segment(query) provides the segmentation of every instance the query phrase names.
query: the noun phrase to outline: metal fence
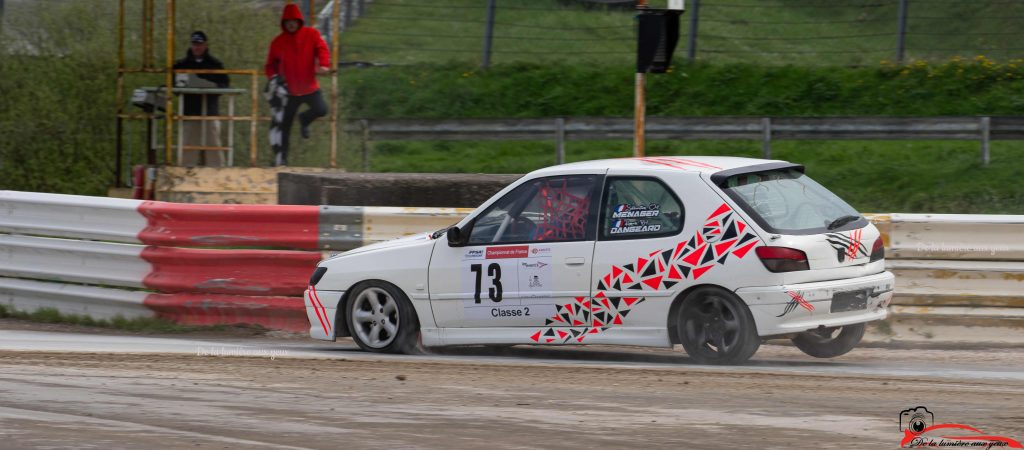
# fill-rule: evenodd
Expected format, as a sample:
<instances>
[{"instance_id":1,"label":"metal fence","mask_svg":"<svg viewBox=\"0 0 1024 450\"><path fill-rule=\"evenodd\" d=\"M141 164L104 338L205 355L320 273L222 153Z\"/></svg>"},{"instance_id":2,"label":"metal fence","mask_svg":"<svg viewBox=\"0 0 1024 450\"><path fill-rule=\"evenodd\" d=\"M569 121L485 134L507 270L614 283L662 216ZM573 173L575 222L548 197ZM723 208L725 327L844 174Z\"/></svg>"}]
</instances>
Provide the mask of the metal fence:
<instances>
[{"instance_id":1,"label":"metal fence","mask_svg":"<svg viewBox=\"0 0 1024 450\"><path fill-rule=\"evenodd\" d=\"M909 59L943 60L956 56L984 55L1003 60L1018 58L1021 53L1019 22L1024 16L1024 2L1013 0L849 0L843 1L811 0L688 0L680 31L680 53L693 60L789 64L876 65L883 60L902 62ZM379 0L365 10L364 25L355 30L362 38L342 42L348 58L361 61L392 62L451 60L477 61L486 66L492 62L574 59L621 60L631 58L635 51L633 2L615 2L616 7L588 6L589 0L449 0L434 2L415 2L403 0ZM664 7L664 1L648 1L653 7Z\"/></svg>"},{"instance_id":2,"label":"metal fence","mask_svg":"<svg viewBox=\"0 0 1024 450\"><path fill-rule=\"evenodd\" d=\"M714 117L656 117L646 119L646 137L652 140L688 140L719 139L758 140L762 142L762 153L765 158L771 158L773 140L973 140L979 141L981 163L987 165L990 159L990 140L1024 140L1024 117L729 117ZM555 144L555 159L558 164L565 162L565 143L569 140L627 140L633 138L633 118L574 117L568 118L492 119L350 119L344 126L345 131L361 136L364 169L368 167L371 142L393 140L552 140Z\"/></svg>"}]
</instances>

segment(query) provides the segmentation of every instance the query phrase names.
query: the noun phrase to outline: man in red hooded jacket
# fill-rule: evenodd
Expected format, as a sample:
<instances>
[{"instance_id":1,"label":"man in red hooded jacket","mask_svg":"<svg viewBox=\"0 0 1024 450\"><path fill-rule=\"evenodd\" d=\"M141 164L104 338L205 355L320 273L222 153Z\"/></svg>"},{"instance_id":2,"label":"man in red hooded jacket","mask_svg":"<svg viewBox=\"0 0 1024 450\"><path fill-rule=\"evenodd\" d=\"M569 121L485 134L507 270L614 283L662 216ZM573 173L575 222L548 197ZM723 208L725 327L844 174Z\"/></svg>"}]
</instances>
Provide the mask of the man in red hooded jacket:
<instances>
[{"instance_id":1,"label":"man in red hooded jacket","mask_svg":"<svg viewBox=\"0 0 1024 450\"><path fill-rule=\"evenodd\" d=\"M275 165L286 165L291 124L301 104L308 104L308 109L299 115L301 135L305 138L309 137L308 127L314 120L327 114L327 105L320 90L316 75L330 73L330 54L326 43L315 28L304 26L304 20L301 12L296 4L286 4L281 19L282 32L271 42L265 66L265 72L268 79L277 76L282 77L287 85L288 97L281 126L281 145L276 149Z\"/></svg>"}]
</instances>

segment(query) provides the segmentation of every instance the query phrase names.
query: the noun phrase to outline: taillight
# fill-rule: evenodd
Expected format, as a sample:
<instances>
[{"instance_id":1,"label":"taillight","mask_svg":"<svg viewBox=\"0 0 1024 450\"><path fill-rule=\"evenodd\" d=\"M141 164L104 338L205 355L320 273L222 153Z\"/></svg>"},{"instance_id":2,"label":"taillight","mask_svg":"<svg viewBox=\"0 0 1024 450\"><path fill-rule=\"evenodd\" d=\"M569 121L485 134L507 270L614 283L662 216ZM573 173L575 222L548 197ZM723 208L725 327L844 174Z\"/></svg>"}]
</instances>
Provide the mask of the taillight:
<instances>
[{"instance_id":1,"label":"taillight","mask_svg":"<svg viewBox=\"0 0 1024 450\"><path fill-rule=\"evenodd\" d=\"M881 237L876 239L873 245L872 250L870 257L870 262L873 262L881 260L885 257L884 245Z\"/></svg>"},{"instance_id":2,"label":"taillight","mask_svg":"<svg viewBox=\"0 0 1024 450\"><path fill-rule=\"evenodd\" d=\"M789 272L794 271L809 270L809 266L805 252L795 249L783 247L762 246L755 249L756 253L768 271L775 272Z\"/></svg>"}]
</instances>

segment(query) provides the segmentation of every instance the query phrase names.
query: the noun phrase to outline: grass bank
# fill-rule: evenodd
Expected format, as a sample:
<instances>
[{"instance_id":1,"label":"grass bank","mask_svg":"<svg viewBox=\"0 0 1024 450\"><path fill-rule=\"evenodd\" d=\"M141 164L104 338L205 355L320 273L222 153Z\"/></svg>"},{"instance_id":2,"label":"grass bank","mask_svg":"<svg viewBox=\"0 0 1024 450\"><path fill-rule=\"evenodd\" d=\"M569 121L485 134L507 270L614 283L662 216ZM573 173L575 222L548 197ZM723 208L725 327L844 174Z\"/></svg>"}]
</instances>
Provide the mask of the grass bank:
<instances>
[{"instance_id":1,"label":"grass bank","mask_svg":"<svg viewBox=\"0 0 1024 450\"><path fill-rule=\"evenodd\" d=\"M1024 214L1024 143L997 142L993 144L991 166L980 166L978 144L973 142L927 141L890 142L870 141L782 141L773 143L773 157L805 164L810 175L863 212L899 212ZM551 142L382 142L375 145L371 160L371 170L401 172L450 172L525 173L554 163L554 148ZM748 141L700 141L672 142L657 141L648 143L648 155L711 155L761 157L760 143ZM605 141L571 142L566 147L567 161L622 157L630 154L632 144L623 141L609 142Z\"/></svg>"}]
</instances>

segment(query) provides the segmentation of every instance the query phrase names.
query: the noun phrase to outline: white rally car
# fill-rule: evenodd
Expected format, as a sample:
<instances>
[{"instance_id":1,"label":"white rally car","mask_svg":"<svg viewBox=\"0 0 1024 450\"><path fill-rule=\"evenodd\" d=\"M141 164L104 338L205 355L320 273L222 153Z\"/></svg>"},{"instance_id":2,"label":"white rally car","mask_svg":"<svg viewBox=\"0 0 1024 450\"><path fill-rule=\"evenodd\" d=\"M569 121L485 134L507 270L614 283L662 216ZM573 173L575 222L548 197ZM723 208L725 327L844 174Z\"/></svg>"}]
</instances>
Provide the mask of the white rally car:
<instances>
[{"instance_id":1,"label":"white rally car","mask_svg":"<svg viewBox=\"0 0 1024 450\"><path fill-rule=\"evenodd\" d=\"M304 297L312 338L327 340L350 335L362 349L378 352L404 352L417 346L547 344L611 344L669 347L678 342L697 363L734 364L749 360L765 338L789 337L805 354L830 358L850 351L863 337L866 322L885 319L895 279L884 267L884 250L879 231L845 202L804 174L803 166L782 161L724 157L651 157L581 162L535 170L498 193L457 224L441 231L378 243L336 255L319 263Z\"/></svg>"}]
</instances>

